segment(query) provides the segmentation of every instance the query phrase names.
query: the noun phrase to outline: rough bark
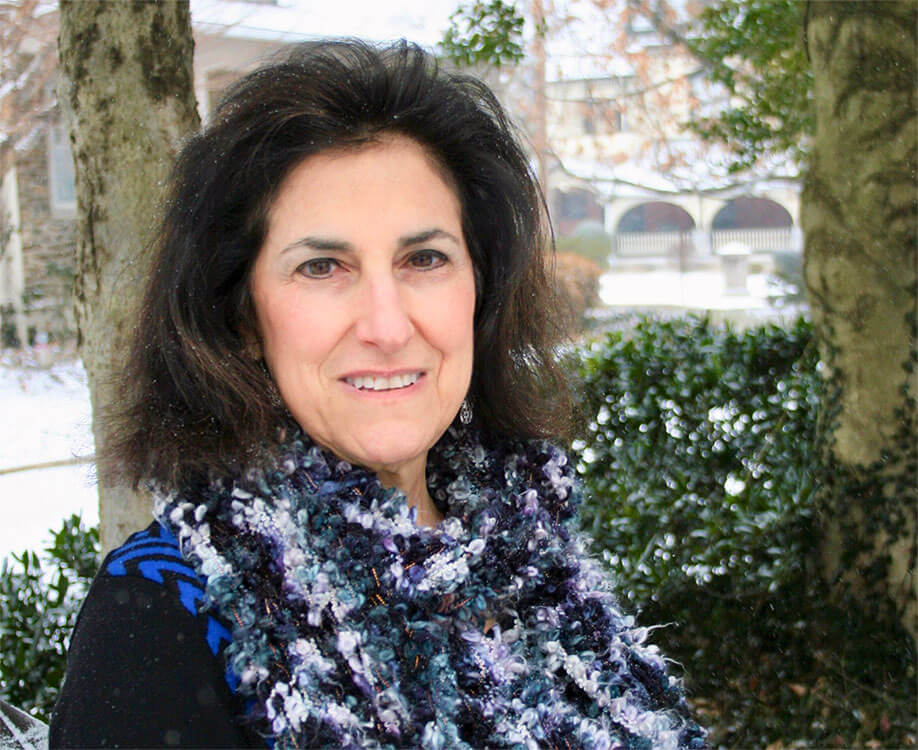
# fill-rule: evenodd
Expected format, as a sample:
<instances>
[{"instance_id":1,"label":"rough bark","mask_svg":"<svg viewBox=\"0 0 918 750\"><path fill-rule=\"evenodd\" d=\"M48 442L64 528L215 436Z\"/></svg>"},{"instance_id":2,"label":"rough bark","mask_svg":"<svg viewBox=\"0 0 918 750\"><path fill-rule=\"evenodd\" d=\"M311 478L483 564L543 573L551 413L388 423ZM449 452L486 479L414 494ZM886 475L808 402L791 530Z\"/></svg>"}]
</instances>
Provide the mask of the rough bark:
<instances>
[{"instance_id":1,"label":"rough bark","mask_svg":"<svg viewBox=\"0 0 918 750\"><path fill-rule=\"evenodd\" d=\"M827 459L833 470L827 497L827 531L820 560L827 578L865 600L878 594L892 602L906 629L916 635L915 555L916 551L915 399L918 394L916 370L916 221L916 149L918 142L916 115L916 37L918 6L911 0L809 3L806 40L813 70L817 125L811 164L802 195L802 223L806 235L805 275L814 319L827 366Z\"/></svg>"},{"instance_id":2,"label":"rough bark","mask_svg":"<svg viewBox=\"0 0 918 750\"><path fill-rule=\"evenodd\" d=\"M162 187L181 138L199 125L193 89L190 11L187 1L149 2L109 2L105 0L61 0L60 9L59 55L61 76L59 100L68 122L75 162L78 214L75 301L82 357L87 371L93 408L93 429L97 452L105 446L108 438L104 414L120 397L115 376L125 356L133 320L149 261L151 229L155 226ZM117 477L100 474L98 478L102 543L105 550L119 543L126 534L150 522L149 499L125 486Z\"/></svg>"}]
</instances>

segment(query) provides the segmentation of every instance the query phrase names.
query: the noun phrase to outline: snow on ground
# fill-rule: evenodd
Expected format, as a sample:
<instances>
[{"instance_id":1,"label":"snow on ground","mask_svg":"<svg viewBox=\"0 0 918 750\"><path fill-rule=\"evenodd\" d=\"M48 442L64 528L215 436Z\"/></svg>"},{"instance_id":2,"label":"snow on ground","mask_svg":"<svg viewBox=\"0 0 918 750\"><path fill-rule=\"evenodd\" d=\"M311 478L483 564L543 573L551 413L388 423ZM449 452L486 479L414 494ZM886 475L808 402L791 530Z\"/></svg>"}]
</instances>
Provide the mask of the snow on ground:
<instances>
[{"instance_id":1,"label":"snow on ground","mask_svg":"<svg viewBox=\"0 0 918 750\"><path fill-rule=\"evenodd\" d=\"M72 356L54 357L60 361L42 369L34 361L9 353L1 353L0 358L0 470L93 454L88 386L82 365ZM49 530L59 528L62 520L73 513L80 513L88 524L98 524L98 504L92 464L36 469L0 475L0 510L3 520L0 524L0 558L27 550L41 550L50 540Z\"/></svg>"},{"instance_id":2,"label":"snow on ground","mask_svg":"<svg viewBox=\"0 0 918 750\"><path fill-rule=\"evenodd\" d=\"M763 309L768 307L767 295L768 291L767 276L762 274L752 274L747 278L747 295L727 294L724 274L719 271L704 270L680 272L672 269L659 269L647 271L626 271L605 273L600 280L600 298L604 304L617 307L638 306L673 306L713 310L742 310Z\"/></svg>"}]
</instances>

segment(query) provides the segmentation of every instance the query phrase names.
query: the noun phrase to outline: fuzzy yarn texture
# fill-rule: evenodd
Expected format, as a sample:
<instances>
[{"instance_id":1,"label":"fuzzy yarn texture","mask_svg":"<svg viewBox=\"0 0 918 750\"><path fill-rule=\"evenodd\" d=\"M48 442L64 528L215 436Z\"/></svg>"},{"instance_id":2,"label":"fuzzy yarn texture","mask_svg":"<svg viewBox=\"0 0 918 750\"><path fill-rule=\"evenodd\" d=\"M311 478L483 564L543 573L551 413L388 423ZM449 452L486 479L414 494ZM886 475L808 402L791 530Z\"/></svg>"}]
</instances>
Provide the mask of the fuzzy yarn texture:
<instances>
[{"instance_id":1,"label":"fuzzy yarn texture","mask_svg":"<svg viewBox=\"0 0 918 750\"><path fill-rule=\"evenodd\" d=\"M176 535L184 555L206 581L208 605L234 625L226 655L250 707L246 718L276 747L402 748L702 748L705 733L688 715L679 683L667 674L662 656L644 641L648 631L618 609L606 574L586 552L586 539L573 530L580 489L566 454L546 441L508 442L487 450L470 428L452 427L428 457L428 482L432 497L446 518L435 528L419 527L402 491L383 488L374 474L338 459L293 429L277 462L234 479L216 479L192 492L156 491L155 515Z\"/></svg>"}]
</instances>

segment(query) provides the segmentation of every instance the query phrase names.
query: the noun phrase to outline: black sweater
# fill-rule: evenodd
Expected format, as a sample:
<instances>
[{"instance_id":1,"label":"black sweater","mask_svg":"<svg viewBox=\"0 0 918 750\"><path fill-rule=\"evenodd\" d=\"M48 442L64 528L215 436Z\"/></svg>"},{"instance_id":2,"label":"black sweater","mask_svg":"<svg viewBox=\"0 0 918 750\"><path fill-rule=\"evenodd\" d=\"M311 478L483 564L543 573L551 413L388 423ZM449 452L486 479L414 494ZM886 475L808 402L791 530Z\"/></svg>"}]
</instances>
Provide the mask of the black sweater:
<instances>
[{"instance_id":1,"label":"black sweater","mask_svg":"<svg viewBox=\"0 0 918 750\"><path fill-rule=\"evenodd\" d=\"M71 641L66 678L51 721L49 747L265 747L264 740L239 722L245 708L233 691L237 678L226 668L222 653L230 639L229 624L197 610L204 597L204 585L189 564L182 559L175 539L155 522L108 555L84 602Z\"/></svg>"}]
</instances>

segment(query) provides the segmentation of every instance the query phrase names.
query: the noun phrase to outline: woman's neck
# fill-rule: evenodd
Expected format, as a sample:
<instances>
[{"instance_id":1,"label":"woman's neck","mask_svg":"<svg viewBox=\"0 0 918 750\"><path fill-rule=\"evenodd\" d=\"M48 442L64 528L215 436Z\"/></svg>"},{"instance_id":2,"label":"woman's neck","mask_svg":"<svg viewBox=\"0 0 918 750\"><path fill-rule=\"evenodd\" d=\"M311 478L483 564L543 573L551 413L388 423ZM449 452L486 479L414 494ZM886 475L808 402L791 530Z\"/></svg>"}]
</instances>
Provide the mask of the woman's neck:
<instances>
[{"instance_id":1,"label":"woman's neck","mask_svg":"<svg viewBox=\"0 0 918 750\"><path fill-rule=\"evenodd\" d=\"M433 527L443 520L443 516L434 503L428 492L426 478L426 470L422 468L420 472L413 472L408 476L382 471L377 472L383 487L396 487L405 493L409 506L417 508L416 523L419 526Z\"/></svg>"}]
</instances>

